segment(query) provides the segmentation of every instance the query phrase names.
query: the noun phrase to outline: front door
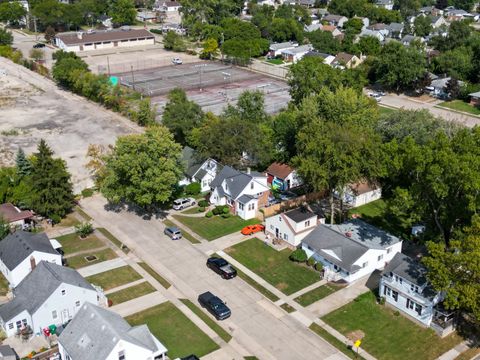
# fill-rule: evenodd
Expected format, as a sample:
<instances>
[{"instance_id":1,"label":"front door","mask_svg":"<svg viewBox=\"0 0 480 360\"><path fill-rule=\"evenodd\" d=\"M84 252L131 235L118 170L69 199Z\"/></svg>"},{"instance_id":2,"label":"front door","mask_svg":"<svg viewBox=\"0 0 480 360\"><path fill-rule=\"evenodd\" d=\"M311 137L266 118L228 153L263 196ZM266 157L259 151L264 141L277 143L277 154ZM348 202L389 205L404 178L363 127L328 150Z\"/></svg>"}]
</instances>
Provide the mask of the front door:
<instances>
[{"instance_id":1,"label":"front door","mask_svg":"<svg viewBox=\"0 0 480 360\"><path fill-rule=\"evenodd\" d=\"M279 229L277 228L275 228L275 237L278 238L279 238Z\"/></svg>"}]
</instances>

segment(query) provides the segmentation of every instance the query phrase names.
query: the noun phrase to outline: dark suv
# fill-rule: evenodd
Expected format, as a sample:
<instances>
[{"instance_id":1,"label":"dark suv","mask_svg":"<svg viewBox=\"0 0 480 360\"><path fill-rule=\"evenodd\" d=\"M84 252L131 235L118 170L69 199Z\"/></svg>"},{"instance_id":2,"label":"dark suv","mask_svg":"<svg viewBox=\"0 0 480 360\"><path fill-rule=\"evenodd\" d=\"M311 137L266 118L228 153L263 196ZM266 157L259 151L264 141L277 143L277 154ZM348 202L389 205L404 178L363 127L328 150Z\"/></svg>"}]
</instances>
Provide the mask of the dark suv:
<instances>
[{"instance_id":1,"label":"dark suv","mask_svg":"<svg viewBox=\"0 0 480 360\"><path fill-rule=\"evenodd\" d=\"M222 278L227 279L229 279L233 278L237 275L237 271L233 268L231 264L228 263L225 259L216 257L212 257L207 260L206 266L222 276Z\"/></svg>"},{"instance_id":2,"label":"dark suv","mask_svg":"<svg viewBox=\"0 0 480 360\"><path fill-rule=\"evenodd\" d=\"M214 295L210 292L206 292L199 295L198 299L199 303L215 316L217 320L222 320L226 319L231 316L231 311L222 300Z\"/></svg>"}]
</instances>

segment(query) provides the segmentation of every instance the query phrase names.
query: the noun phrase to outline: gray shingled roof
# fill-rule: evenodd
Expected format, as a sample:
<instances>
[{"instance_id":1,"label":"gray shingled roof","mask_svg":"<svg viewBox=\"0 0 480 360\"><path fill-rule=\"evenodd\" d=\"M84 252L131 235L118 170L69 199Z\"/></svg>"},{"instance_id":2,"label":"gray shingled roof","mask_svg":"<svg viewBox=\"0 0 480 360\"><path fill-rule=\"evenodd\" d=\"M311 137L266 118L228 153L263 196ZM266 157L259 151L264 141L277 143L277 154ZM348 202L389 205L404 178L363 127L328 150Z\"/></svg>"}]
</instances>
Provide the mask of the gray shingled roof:
<instances>
[{"instance_id":1,"label":"gray shingled roof","mask_svg":"<svg viewBox=\"0 0 480 360\"><path fill-rule=\"evenodd\" d=\"M341 234L345 234L349 233L349 239L373 249L385 249L401 241L398 237L392 235L363 221L359 219L352 219L341 224L333 225L333 229Z\"/></svg>"},{"instance_id":2,"label":"gray shingled roof","mask_svg":"<svg viewBox=\"0 0 480 360\"><path fill-rule=\"evenodd\" d=\"M307 209L305 208L300 207L286 212L283 214L292 220L297 223L311 218L315 216L315 214Z\"/></svg>"},{"instance_id":3,"label":"gray shingled roof","mask_svg":"<svg viewBox=\"0 0 480 360\"><path fill-rule=\"evenodd\" d=\"M235 169L231 167L226 165L222 169L216 176L212 181L210 185L212 187L210 188L215 188L221 185L222 184L224 179L240 174L240 172Z\"/></svg>"},{"instance_id":4,"label":"gray shingled roof","mask_svg":"<svg viewBox=\"0 0 480 360\"><path fill-rule=\"evenodd\" d=\"M0 360L16 360L17 358L16 354L12 348L8 345L1 345L0 348Z\"/></svg>"},{"instance_id":5,"label":"gray shingled roof","mask_svg":"<svg viewBox=\"0 0 480 360\"><path fill-rule=\"evenodd\" d=\"M47 235L44 233L32 233L24 231L17 231L16 233L10 234L0 242L0 258L10 271L14 269L23 261L31 255L35 251L46 253L60 255L52 246Z\"/></svg>"},{"instance_id":6,"label":"gray shingled roof","mask_svg":"<svg viewBox=\"0 0 480 360\"><path fill-rule=\"evenodd\" d=\"M94 291L94 289L76 270L47 262L41 261L30 274L28 274L18 286L13 291L15 297L12 301L0 306L0 317L6 322L24 310L32 314L42 305L61 284L66 283L75 286Z\"/></svg>"},{"instance_id":7,"label":"gray shingled roof","mask_svg":"<svg viewBox=\"0 0 480 360\"><path fill-rule=\"evenodd\" d=\"M284 49L292 47L298 46L298 43L294 42L283 42L281 43L272 43L269 47L270 50L274 50L275 51Z\"/></svg>"},{"instance_id":8,"label":"gray shingled roof","mask_svg":"<svg viewBox=\"0 0 480 360\"><path fill-rule=\"evenodd\" d=\"M246 204L253 199L254 199L254 197L249 195L243 194L245 195L240 196L237 200L239 202L243 204Z\"/></svg>"},{"instance_id":9,"label":"gray shingled roof","mask_svg":"<svg viewBox=\"0 0 480 360\"><path fill-rule=\"evenodd\" d=\"M414 259L404 254L400 253L396 253L392 260L388 264L384 269L383 274L387 274L392 273L399 276L412 283L416 285L421 286L425 285L427 281L426 275L427 271L424 266Z\"/></svg>"},{"instance_id":10,"label":"gray shingled roof","mask_svg":"<svg viewBox=\"0 0 480 360\"><path fill-rule=\"evenodd\" d=\"M167 350L158 340L154 338L146 325L142 325L135 327L131 327L120 315L86 302L61 334L58 340L72 359L93 360L102 360L106 358L117 344L121 340L131 343L154 352L160 351L164 354Z\"/></svg>"}]
</instances>

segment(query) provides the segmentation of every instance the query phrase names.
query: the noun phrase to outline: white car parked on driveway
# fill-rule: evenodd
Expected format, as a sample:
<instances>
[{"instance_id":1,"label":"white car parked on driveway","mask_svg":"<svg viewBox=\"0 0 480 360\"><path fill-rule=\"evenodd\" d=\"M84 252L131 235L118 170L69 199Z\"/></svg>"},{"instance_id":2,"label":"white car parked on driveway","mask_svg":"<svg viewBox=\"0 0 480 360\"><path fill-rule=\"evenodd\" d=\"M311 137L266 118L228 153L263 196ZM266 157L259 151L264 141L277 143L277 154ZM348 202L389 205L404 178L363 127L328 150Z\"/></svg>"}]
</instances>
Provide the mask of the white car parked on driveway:
<instances>
[{"instance_id":1,"label":"white car parked on driveway","mask_svg":"<svg viewBox=\"0 0 480 360\"><path fill-rule=\"evenodd\" d=\"M173 203L173 209L176 210L181 210L188 207L195 205L196 203L195 199L191 198L182 198L175 200Z\"/></svg>"}]
</instances>

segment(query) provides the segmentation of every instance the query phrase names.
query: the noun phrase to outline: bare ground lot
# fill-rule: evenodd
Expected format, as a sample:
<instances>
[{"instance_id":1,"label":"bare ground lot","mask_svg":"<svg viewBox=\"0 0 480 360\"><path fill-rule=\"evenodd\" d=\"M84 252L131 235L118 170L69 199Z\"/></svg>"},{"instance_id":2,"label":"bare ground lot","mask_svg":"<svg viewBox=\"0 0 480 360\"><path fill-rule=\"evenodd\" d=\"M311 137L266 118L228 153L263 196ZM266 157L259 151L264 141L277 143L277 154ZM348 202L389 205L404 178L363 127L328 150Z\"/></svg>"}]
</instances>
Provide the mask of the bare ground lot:
<instances>
[{"instance_id":1,"label":"bare ground lot","mask_svg":"<svg viewBox=\"0 0 480 360\"><path fill-rule=\"evenodd\" d=\"M0 166L13 165L17 148L22 147L27 154L34 152L38 143L41 138L45 139L57 156L62 157L66 162L71 173L75 192L92 185L90 175L84 166L87 161L85 156L89 144L113 144L118 136L141 131L138 127L126 119L82 98L58 89L54 83L4 58L0 58L0 69L6 70L7 75L0 75Z\"/></svg>"}]
</instances>

